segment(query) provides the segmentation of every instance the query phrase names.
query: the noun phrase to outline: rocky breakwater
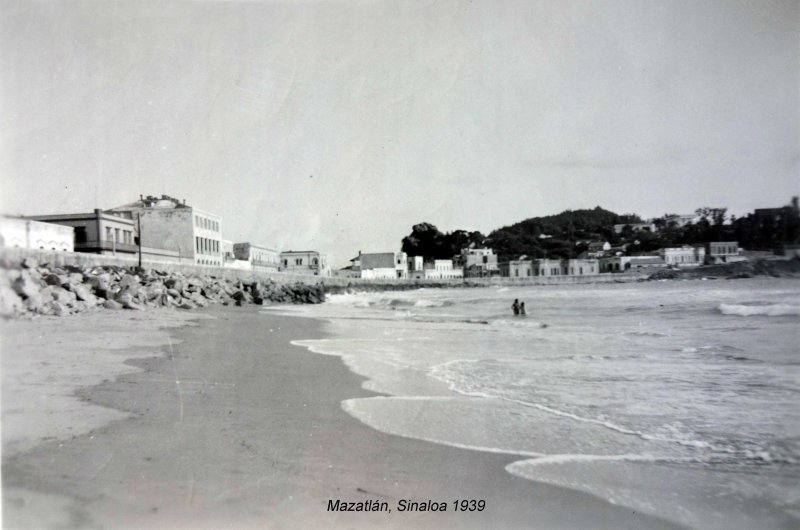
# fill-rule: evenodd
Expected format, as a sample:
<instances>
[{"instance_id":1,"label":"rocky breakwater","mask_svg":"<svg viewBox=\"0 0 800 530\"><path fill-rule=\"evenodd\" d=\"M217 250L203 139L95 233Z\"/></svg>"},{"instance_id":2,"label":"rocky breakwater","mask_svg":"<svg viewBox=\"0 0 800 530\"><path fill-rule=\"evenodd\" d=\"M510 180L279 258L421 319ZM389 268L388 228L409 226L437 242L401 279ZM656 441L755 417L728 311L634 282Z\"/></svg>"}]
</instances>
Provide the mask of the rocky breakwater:
<instances>
[{"instance_id":1,"label":"rocky breakwater","mask_svg":"<svg viewBox=\"0 0 800 530\"><path fill-rule=\"evenodd\" d=\"M33 258L25 258L18 263L6 262L0 264L0 316L7 317L31 315L46 315L63 316L93 309L119 309L142 310L159 307L172 307L189 310L215 303L231 305L282 303L322 303L326 297L323 284L309 285L301 283L283 284L255 277L245 281L225 279L201 274L168 273L152 269L127 268L115 266L78 267L74 266L57 267L38 263Z\"/></svg>"}]
</instances>

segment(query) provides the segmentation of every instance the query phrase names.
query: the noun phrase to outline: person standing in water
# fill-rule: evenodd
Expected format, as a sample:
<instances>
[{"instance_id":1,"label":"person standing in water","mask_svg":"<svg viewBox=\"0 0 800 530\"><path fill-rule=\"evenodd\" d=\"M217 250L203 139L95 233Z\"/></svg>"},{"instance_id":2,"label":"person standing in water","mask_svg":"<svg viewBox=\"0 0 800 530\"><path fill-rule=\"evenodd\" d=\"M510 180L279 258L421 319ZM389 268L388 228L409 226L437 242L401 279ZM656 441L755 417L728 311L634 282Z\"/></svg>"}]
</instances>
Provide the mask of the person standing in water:
<instances>
[{"instance_id":1,"label":"person standing in water","mask_svg":"<svg viewBox=\"0 0 800 530\"><path fill-rule=\"evenodd\" d=\"M521 316L525 316L526 315L525 304L524 302L521 302L519 309L519 313Z\"/></svg>"},{"instance_id":2,"label":"person standing in water","mask_svg":"<svg viewBox=\"0 0 800 530\"><path fill-rule=\"evenodd\" d=\"M519 315L520 311L520 308L518 299L515 299L513 304L512 305L512 309L515 316Z\"/></svg>"}]
</instances>

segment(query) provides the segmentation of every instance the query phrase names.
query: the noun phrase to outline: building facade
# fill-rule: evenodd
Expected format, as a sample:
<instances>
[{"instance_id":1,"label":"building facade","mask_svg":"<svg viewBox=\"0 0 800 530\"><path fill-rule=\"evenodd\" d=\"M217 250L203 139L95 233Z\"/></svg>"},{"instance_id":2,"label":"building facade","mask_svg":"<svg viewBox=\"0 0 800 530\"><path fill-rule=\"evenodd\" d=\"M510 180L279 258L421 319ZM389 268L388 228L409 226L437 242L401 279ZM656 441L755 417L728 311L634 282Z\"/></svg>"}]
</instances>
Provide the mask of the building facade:
<instances>
[{"instance_id":1,"label":"building facade","mask_svg":"<svg viewBox=\"0 0 800 530\"><path fill-rule=\"evenodd\" d=\"M739 255L740 253L737 241L730 241L726 242L710 242L706 243L705 252L705 264L717 264L737 261L741 261L742 259Z\"/></svg>"},{"instance_id":2,"label":"building facade","mask_svg":"<svg viewBox=\"0 0 800 530\"><path fill-rule=\"evenodd\" d=\"M10 217L0 217L0 247L48 250L70 252L74 251L74 228L67 226L42 222L36 220Z\"/></svg>"},{"instance_id":3,"label":"building facade","mask_svg":"<svg viewBox=\"0 0 800 530\"><path fill-rule=\"evenodd\" d=\"M701 247L684 246L682 247L677 247L663 248L659 250L659 255L667 266L674 267L690 267L702 265L705 260L705 249Z\"/></svg>"},{"instance_id":4,"label":"building facade","mask_svg":"<svg viewBox=\"0 0 800 530\"><path fill-rule=\"evenodd\" d=\"M454 267L453 260L433 260L423 264L423 277L426 279L458 279L463 278L463 269Z\"/></svg>"},{"instance_id":5,"label":"building facade","mask_svg":"<svg viewBox=\"0 0 800 530\"><path fill-rule=\"evenodd\" d=\"M141 228L140 236L143 246L165 249L177 253L178 261L193 263L198 265L222 267L224 262L222 248L222 222L219 216L192 206L163 194L160 198L154 196L140 197L139 201L113 208L109 211L131 220Z\"/></svg>"},{"instance_id":6,"label":"building facade","mask_svg":"<svg viewBox=\"0 0 800 530\"><path fill-rule=\"evenodd\" d=\"M478 277L496 275L500 274L497 257L492 248L463 248L459 257L459 264L464 268L464 276L469 277Z\"/></svg>"},{"instance_id":7,"label":"building facade","mask_svg":"<svg viewBox=\"0 0 800 530\"><path fill-rule=\"evenodd\" d=\"M233 252L235 260L248 262L253 271L275 272L279 271L281 267L281 258L280 254L277 250L262 246L249 243L235 243L233 246Z\"/></svg>"},{"instance_id":8,"label":"building facade","mask_svg":"<svg viewBox=\"0 0 800 530\"><path fill-rule=\"evenodd\" d=\"M387 252L383 253L359 253L358 257L351 261L357 266L361 273L360 277L366 279L404 279L408 278L408 258L405 252Z\"/></svg>"},{"instance_id":9,"label":"building facade","mask_svg":"<svg viewBox=\"0 0 800 530\"><path fill-rule=\"evenodd\" d=\"M133 255L138 253L138 246L136 240L136 228L133 221L96 208L93 212L85 213L45 215L32 216L28 218L47 223L71 227L74 232L74 251L81 252L108 255Z\"/></svg>"},{"instance_id":10,"label":"building facade","mask_svg":"<svg viewBox=\"0 0 800 530\"><path fill-rule=\"evenodd\" d=\"M316 251L290 251L280 252L280 271L289 273L314 275L328 277L330 276L330 270L326 256Z\"/></svg>"}]
</instances>

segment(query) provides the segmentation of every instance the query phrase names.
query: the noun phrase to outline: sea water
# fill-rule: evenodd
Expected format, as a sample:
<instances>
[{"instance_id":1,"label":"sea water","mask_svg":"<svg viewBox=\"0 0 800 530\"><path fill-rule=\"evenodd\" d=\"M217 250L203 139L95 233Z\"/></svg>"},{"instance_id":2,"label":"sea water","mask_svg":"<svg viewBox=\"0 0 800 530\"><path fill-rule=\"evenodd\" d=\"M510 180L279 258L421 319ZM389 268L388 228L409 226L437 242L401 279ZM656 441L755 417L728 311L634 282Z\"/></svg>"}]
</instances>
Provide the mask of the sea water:
<instances>
[{"instance_id":1,"label":"sea water","mask_svg":"<svg viewBox=\"0 0 800 530\"><path fill-rule=\"evenodd\" d=\"M363 385L381 396L344 401L341 406L356 419L383 432L465 448L519 456L506 471L530 480L582 491L617 504L696 528L800 528L800 281L776 279L748 279L553 286L443 289L331 295L325 304L284 309L290 313L326 319L330 339L295 341L314 352L340 356L351 370L368 378ZM527 316L514 316L511 307L514 298L526 302Z\"/></svg>"}]
</instances>

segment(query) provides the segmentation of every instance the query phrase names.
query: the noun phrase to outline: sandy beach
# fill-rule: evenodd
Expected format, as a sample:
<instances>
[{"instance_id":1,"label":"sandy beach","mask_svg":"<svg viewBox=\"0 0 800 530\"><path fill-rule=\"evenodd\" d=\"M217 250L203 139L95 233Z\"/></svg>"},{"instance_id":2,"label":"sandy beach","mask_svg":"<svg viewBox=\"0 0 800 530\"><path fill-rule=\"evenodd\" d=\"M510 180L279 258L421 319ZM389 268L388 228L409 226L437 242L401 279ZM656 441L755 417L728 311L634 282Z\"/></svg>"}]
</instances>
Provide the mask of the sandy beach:
<instances>
[{"instance_id":1,"label":"sandy beach","mask_svg":"<svg viewBox=\"0 0 800 530\"><path fill-rule=\"evenodd\" d=\"M675 525L618 507L585 494L516 478L503 470L515 457L460 449L384 434L359 423L340 408L342 400L376 395L361 388L362 379L348 371L338 358L317 355L290 344L291 340L323 337L322 321L260 314L257 308L214 308L202 311L96 312L63 319L47 318L3 323L3 528L531 528L669 528ZM387 502L391 513L339 513L327 511L329 500ZM447 502L447 512L399 513L397 505L400 500ZM453 500L485 500L483 512L453 512Z\"/></svg>"}]
</instances>

